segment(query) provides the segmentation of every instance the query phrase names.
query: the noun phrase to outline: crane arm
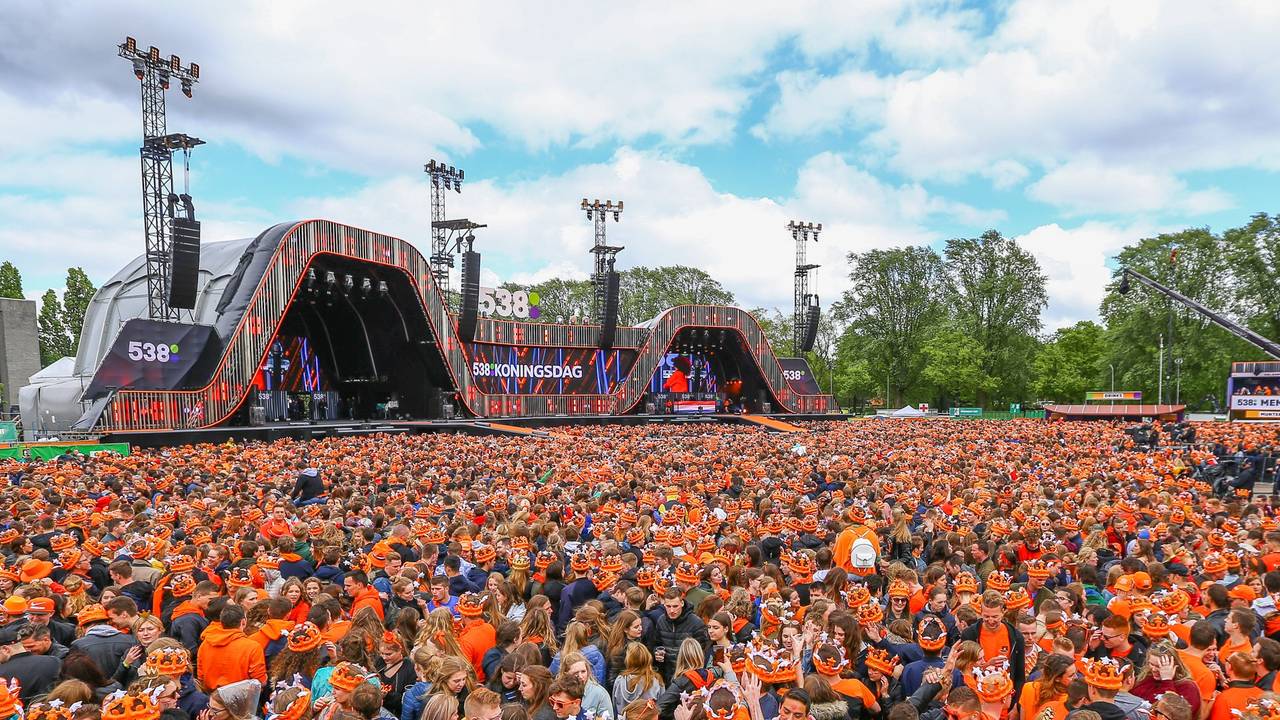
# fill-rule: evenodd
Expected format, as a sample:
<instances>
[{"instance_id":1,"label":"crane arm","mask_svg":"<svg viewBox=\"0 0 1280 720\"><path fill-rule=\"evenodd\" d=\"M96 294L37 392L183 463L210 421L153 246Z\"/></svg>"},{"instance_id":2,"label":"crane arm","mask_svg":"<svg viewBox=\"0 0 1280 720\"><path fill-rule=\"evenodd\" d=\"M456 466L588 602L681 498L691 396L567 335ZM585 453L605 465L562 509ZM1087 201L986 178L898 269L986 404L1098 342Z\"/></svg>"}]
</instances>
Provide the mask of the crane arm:
<instances>
[{"instance_id":1,"label":"crane arm","mask_svg":"<svg viewBox=\"0 0 1280 720\"><path fill-rule=\"evenodd\" d=\"M1130 278L1197 312L1228 332L1257 347L1273 358L1280 360L1280 345L1208 308L1202 304L1156 281L1137 271L1123 267L1119 291L1122 295L1128 292Z\"/></svg>"}]
</instances>

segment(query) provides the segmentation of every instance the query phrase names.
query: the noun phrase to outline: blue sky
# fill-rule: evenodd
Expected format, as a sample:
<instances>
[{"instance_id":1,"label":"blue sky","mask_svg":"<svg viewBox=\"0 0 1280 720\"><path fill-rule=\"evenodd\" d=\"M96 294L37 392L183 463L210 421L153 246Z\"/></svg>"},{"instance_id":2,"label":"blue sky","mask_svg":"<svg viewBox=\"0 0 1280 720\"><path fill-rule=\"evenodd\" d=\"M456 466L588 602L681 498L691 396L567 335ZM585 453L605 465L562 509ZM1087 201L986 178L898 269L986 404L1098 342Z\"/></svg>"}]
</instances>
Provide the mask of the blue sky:
<instances>
[{"instance_id":1,"label":"blue sky","mask_svg":"<svg viewBox=\"0 0 1280 720\"><path fill-rule=\"evenodd\" d=\"M770 3L684 3L670 7L560 2L551 8L512 3L430 5L390 2L371 11L339 3L231 3L158 13L144 3L44 3L22 0L0 7L0 256L21 266L29 296L60 285L67 265L79 264L100 283L141 250L137 83L112 48L127 34L201 64L204 75L192 101L170 92L170 128L206 139L193 158L192 186L207 241L249 236L278 220L325 216L423 243L428 233L428 197L421 164L435 156L467 169L463 193L449 198L450 214L489 223L479 240L488 282L587 274L592 231L576 204L582 196L626 200L627 210L610 239L627 246L619 265L682 263L706 268L749 306L789 308L792 244L782 225L791 218L824 222L826 229L810 257L822 265L816 287L828 299L847 289L846 252L943 241L993 228L1020 239L1051 277L1047 329L1094 317L1115 251L1143 235L1196 224L1226 229L1273 207L1280 164L1280 62L1271 47L1280 4L1252 2L1002 0L991 4L930 0Z\"/></svg>"}]
</instances>

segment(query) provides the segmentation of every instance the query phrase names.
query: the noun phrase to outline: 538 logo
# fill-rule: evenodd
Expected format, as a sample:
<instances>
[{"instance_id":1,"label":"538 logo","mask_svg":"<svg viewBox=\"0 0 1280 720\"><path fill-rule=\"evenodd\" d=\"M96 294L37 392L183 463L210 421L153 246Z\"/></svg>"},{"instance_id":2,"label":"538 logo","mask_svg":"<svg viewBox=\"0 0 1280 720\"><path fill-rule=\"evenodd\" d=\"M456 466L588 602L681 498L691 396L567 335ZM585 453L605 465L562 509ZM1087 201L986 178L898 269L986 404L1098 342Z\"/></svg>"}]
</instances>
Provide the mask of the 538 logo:
<instances>
[{"instance_id":1,"label":"538 logo","mask_svg":"<svg viewBox=\"0 0 1280 720\"><path fill-rule=\"evenodd\" d=\"M170 344L134 341L129 341L127 350L129 359L138 362L179 362L179 346L175 344Z\"/></svg>"},{"instance_id":2,"label":"538 logo","mask_svg":"<svg viewBox=\"0 0 1280 720\"><path fill-rule=\"evenodd\" d=\"M502 288L481 287L479 291L479 305L478 310L481 315L493 315L518 319L536 319L540 317L541 311L539 306L541 298L537 292L518 290L513 291Z\"/></svg>"},{"instance_id":3,"label":"538 logo","mask_svg":"<svg viewBox=\"0 0 1280 720\"><path fill-rule=\"evenodd\" d=\"M797 370L783 370L782 372L784 379L798 381L803 379L805 374L803 371Z\"/></svg>"}]
</instances>

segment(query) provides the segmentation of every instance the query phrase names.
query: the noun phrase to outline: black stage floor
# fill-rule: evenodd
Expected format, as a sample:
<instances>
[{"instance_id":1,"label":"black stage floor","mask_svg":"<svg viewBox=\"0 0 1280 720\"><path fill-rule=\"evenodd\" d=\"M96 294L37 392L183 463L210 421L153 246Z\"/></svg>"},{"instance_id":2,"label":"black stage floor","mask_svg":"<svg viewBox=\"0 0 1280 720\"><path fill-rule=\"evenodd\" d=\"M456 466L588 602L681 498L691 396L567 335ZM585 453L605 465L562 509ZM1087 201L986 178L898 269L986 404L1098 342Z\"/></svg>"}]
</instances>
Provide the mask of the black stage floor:
<instances>
[{"instance_id":1,"label":"black stage floor","mask_svg":"<svg viewBox=\"0 0 1280 720\"><path fill-rule=\"evenodd\" d=\"M222 427L204 429L118 432L105 434L100 438L100 442L124 442L136 447L148 448L234 441L271 441L284 438L313 439L336 436L390 434L414 434L428 432L461 432L480 435L513 435L544 436L553 432L555 427L571 425L635 425L651 423L740 423L749 422L744 416L732 414L707 414L701 415L557 416L436 420L389 420L270 423L258 426ZM816 420L844 420L853 416L838 414L808 415L772 414L767 416L785 422L800 422Z\"/></svg>"}]
</instances>

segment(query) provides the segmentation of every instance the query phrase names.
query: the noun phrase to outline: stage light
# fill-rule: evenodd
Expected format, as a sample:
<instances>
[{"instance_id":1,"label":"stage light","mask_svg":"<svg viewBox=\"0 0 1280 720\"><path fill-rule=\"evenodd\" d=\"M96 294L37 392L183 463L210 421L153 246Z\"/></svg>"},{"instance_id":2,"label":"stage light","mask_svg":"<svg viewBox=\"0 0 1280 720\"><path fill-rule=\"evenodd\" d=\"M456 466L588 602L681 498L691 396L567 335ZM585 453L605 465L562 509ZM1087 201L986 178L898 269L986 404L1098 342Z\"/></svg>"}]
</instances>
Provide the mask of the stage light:
<instances>
[{"instance_id":1,"label":"stage light","mask_svg":"<svg viewBox=\"0 0 1280 720\"><path fill-rule=\"evenodd\" d=\"M144 60L135 57L132 61L134 72L138 80L142 79L146 70L146 65Z\"/></svg>"},{"instance_id":2,"label":"stage light","mask_svg":"<svg viewBox=\"0 0 1280 720\"><path fill-rule=\"evenodd\" d=\"M131 54L135 54L137 50L137 46L135 38L131 37L126 37L125 46L126 51Z\"/></svg>"},{"instance_id":3,"label":"stage light","mask_svg":"<svg viewBox=\"0 0 1280 720\"><path fill-rule=\"evenodd\" d=\"M336 274L332 271L326 271L325 280L326 287L327 285L330 291L336 286L337 282Z\"/></svg>"},{"instance_id":4,"label":"stage light","mask_svg":"<svg viewBox=\"0 0 1280 720\"><path fill-rule=\"evenodd\" d=\"M361 291L363 296L367 297L372 291L373 287L371 279L367 277L362 279L361 286Z\"/></svg>"},{"instance_id":5,"label":"stage light","mask_svg":"<svg viewBox=\"0 0 1280 720\"><path fill-rule=\"evenodd\" d=\"M200 66L196 63L190 63L188 71L192 78L198 80L200 76Z\"/></svg>"},{"instance_id":6,"label":"stage light","mask_svg":"<svg viewBox=\"0 0 1280 720\"><path fill-rule=\"evenodd\" d=\"M377 288L380 295L387 295L389 292L389 288L387 282L379 280Z\"/></svg>"},{"instance_id":7,"label":"stage light","mask_svg":"<svg viewBox=\"0 0 1280 720\"><path fill-rule=\"evenodd\" d=\"M314 268L308 268L306 278L306 288L310 290L314 289L314 286L317 280L316 272Z\"/></svg>"},{"instance_id":8,"label":"stage light","mask_svg":"<svg viewBox=\"0 0 1280 720\"><path fill-rule=\"evenodd\" d=\"M186 97L191 98L193 93L192 92L193 87L192 82L189 78L183 78L181 81L181 91Z\"/></svg>"},{"instance_id":9,"label":"stage light","mask_svg":"<svg viewBox=\"0 0 1280 720\"><path fill-rule=\"evenodd\" d=\"M354 287L354 278L349 274L344 275L343 284L344 293L349 294Z\"/></svg>"},{"instance_id":10,"label":"stage light","mask_svg":"<svg viewBox=\"0 0 1280 720\"><path fill-rule=\"evenodd\" d=\"M181 71L181 64L179 56L175 55L171 55L170 60L170 68L172 72L176 74Z\"/></svg>"},{"instance_id":11,"label":"stage light","mask_svg":"<svg viewBox=\"0 0 1280 720\"><path fill-rule=\"evenodd\" d=\"M156 46L150 46L149 51L149 60L153 63L160 63L160 52Z\"/></svg>"},{"instance_id":12,"label":"stage light","mask_svg":"<svg viewBox=\"0 0 1280 720\"><path fill-rule=\"evenodd\" d=\"M164 90L168 90L170 86L170 75L168 71L164 69L158 69L157 74L161 86Z\"/></svg>"}]
</instances>

